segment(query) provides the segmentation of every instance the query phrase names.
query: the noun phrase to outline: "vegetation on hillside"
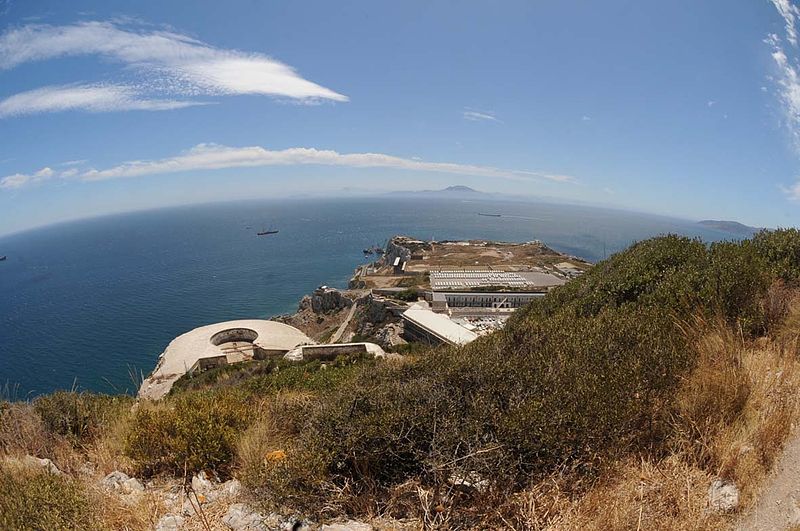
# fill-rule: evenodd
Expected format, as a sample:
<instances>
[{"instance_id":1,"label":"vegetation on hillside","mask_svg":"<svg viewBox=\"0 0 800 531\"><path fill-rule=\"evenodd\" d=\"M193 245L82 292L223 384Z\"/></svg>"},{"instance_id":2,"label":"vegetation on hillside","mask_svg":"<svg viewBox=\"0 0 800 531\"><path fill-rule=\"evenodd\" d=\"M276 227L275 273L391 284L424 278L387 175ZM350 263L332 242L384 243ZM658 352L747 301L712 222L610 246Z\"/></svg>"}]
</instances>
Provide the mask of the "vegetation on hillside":
<instances>
[{"instance_id":1,"label":"vegetation on hillside","mask_svg":"<svg viewBox=\"0 0 800 531\"><path fill-rule=\"evenodd\" d=\"M81 454L144 476L181 476L201 470L242 479L253 502L269 508L289 507L323 518L340 512L417 517L430 527L469 528L627 528L636 517L655 527L679 529L698 518L716 526L720 517L704 513L700 498L715 474L739 482L746 501L756 481L767 473L797 413L800 306L795 300L800 276L800 233L794 229L759 233L750 240L710 244L672 235L639 242L516 313L505 329L463 347L412 352L402 360L378 363L354 358L302 365L262 362L211 371L195 379L180 382L165 400L131 407L131 399L88 394L61 393L0 407L0 451L8 456L29 453L51 458L68 472ZM651 500L640 485L658 480L660 496Z\"/></svg>"}]
</instances>

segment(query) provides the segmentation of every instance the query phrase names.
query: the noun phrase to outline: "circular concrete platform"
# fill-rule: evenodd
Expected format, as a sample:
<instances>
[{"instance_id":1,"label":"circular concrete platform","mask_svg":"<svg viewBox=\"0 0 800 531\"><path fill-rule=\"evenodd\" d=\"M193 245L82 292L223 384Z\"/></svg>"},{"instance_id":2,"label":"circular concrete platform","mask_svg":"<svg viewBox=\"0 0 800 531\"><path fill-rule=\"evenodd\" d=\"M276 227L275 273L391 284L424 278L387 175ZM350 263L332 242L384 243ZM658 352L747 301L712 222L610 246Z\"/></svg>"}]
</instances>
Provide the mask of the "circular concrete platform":
<instances>
[{"instance_id":1,"label":"circular concrete platform","mask_svg":"<svg viewBox=\"0 0 800 531\"><path fill-rule=\"evenodd\" d=\"M301 345L309 345L315 343L298 329L280 322L265 320L238 320L213 324L197 328L174 339L160 356L156 368L142 384L138 393L140 398L158 399L167 394L175 381L188 372L201 360L216 364L234 363L254 358L281 355Z\"/></svg>"}]
</instances>

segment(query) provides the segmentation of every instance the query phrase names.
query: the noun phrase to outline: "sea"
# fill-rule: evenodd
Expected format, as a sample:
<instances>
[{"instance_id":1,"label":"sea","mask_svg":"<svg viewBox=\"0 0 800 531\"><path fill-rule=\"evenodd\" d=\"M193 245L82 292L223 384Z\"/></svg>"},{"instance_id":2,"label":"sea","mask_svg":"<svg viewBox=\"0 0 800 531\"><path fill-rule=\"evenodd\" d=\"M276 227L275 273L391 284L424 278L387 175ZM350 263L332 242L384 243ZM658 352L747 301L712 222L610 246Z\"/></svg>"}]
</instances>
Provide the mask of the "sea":
<instances>
[{"instance_id":1,"label":"sea","mask_svg":"<svg viewBox=\"0 0 800 531\"><path fill-rule=\"evenodd\" d=\"M735 235L707 229L691 221L595 207L537 202L382 196L378 198L269 200L209 204L136 212L58 224L0 238L0 254L9 257L0 263L0 399L27 399L59 389L134 394L141 376L151 372L159 355L174 337L201 325L233 319L264 318L294 312L301 297L321 285L345 288L354 268L368 260L361 250L374 245L384 245L389 237L402 233L422 239L484 239L521 242L539 239L555 250L596 262L642 239L671 232L709 240L736 239ZM272 227L279 233L260 237L255 232ZM502 218L478 213L502 214Z\"/></svg>"}]
</instances>

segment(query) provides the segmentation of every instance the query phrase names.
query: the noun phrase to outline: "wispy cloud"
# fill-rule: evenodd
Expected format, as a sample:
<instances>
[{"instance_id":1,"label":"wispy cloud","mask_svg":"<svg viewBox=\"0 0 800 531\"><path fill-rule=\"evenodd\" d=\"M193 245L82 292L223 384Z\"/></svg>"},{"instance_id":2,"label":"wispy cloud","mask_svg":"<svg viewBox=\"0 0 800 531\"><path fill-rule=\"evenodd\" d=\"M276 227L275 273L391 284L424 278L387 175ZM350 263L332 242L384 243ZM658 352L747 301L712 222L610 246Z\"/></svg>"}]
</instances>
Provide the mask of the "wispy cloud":
<instances>
[{"instance_id":1,"label":"wispy cloud","mask_svg":"<svg viewBox=\"0 0 800 531\"><path fill-rule=\"evenodd\" d=\"M503 123L495 115L492 111L480 111L468 108L463 110L462 116L465 120L472 121L490 121L494 122Z\"/></svg>"},{"instance_id":2,"label":"wispy cloud","mask_svg":"<svg viewBox=\"0 0 800 531\"><path fill-rule=\"evenodd\" d=\"M799 181L789 186L780 186L781 191L785 194L787 198L793 201L800 201L800 181Z\"/></svg>"},{"instance_id":3,"label":"wispy cloud","mask_svg":"<svg viewBox=\"0 0 800 531\"><path fill-rule=\"evenodd\" d=\"M770 0L784 20L784 37L770 33L764 41L771 47L771 53L776 69L776 74L770 78L775 83L778 96L783 110L785 124L791 136L795 148L800 154L800 67L797 60L797 48L798 44L797 25L800 14L800 9L789 0ZM800 200L800 180L792 185L779 187L790 200ZM788 47L783 42L789 42Z\"/></svg>"},{"instance_id":4,"label":"wispy cloud","mask_svg":"<svg viewBox=\"0 0 800 531\"><path fill-rule=\"evenodd\" d=\"M81 85L49 86L17 94L0 101L0 118L57 111L80 110L96 112L139 110L154 111L168 110L206 104L206 102L184 100L152 99L145 97L134 87L123 85Z\"/></svg>"},{"instance_id":5,"label":"wispy cloud","mask_svg":"<svg viewBox=\"0 0 800 531\"><path fill-rule=\"evenodd\" d=\"M785 28L786 38L793 46L797 46L798 42L797 30L796 26L798 18L800 15L800 9L791 2L791 0L770 0L783 18L785 23Z\"/></svg>"},{"instance_id":6,"label":"wispy cloud","mask_svg":"<svg viewBox=\"0 0 800 531\"><path fill-rule=\"evenodd\" d=\"M141 79L137 84L138 96L134 98L128 85L117 85L120 90L127 90L129 100L144 102L138 108L156 110L176 108L182 103L170 100L144 98L141 94L146 90L174 97L186 97L255 94L309 102L324 100L342 102L349 101L346 96L303 78L291 67L264 54L217 48L178 32L135 29L123 26L120 22L85 22L72 25L58 26L33 24L12 29L0 35L0 70L7 70L24 63L58 58L66 56L95 55L119 64L137 73ZM110 106L82 107L91 110L114 110ZM37 91L20 94L19 103ZM33 112L60 110L56 105ZM53 90L59 87L46 87L39 90Z\"/></svg>"},{"instance_id":7,"label":"wispy cloud","mask_svg":"<svg viewBox=\"0 0 800 531\"><path fill-rule=\"evenodd\" d=\"M425 172L432 172L517 180L546 180L558 182L571 182L576 180L571 176L519 170L509 170L486 166L441 162L430 162L378 153L352 153L344 154L331 150L321 150L313 148L292 148L281 150L270 150L259 146L245 147L231 147L214 144L200 144L182 154L165 159L132 161L104 169L93 169L77 172L70 170L68 175L63 172L56 172L48 167L31 174L14 174L0 179L0 188L11 189L41 182L48 179L65 178L91 181L138 177L194 171L249 167L308 165L337 166L357 168L386 168Z\"/></svg>"}]
</instances>

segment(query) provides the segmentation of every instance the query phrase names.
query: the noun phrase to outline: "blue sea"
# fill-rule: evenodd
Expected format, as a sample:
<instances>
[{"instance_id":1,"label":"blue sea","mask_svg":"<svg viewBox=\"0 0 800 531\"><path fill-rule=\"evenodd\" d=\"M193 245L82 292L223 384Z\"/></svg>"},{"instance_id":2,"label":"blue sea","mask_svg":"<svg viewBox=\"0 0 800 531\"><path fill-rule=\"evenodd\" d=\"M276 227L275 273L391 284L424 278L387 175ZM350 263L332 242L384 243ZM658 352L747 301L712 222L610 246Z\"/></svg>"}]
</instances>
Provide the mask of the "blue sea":
<instances>
[{"instance_id":1,"label":"blue sea","mask_svg":"<svg viewBox=\"0 0 800 531\"><path fill-rule=\"evenodd\" d=\"M705 229L689 221L613 210L560 204L391 197L365 199L253 201L161 209L65 223L0 238L0 254L9 258L0 264L0 386L6 385L5 394L22 399L58 389L84 389L102 392L135 392L136 374L148 374L166 345L176 336L202 324L241 318L264 318L294 311L300 298L322 284L345 288L354 268L365 261L362 248L384 244L391 235L406 234L425 239L487 239L511 241L541 240L556 250L596 261L650 235L676 233L700 237L707 241L735 238L729 234ZM257 237L256 231L272 227L280 230L275 236ZM504 218L477 216L481 213L503 213Z\"/></svg>"}]
</instances>

